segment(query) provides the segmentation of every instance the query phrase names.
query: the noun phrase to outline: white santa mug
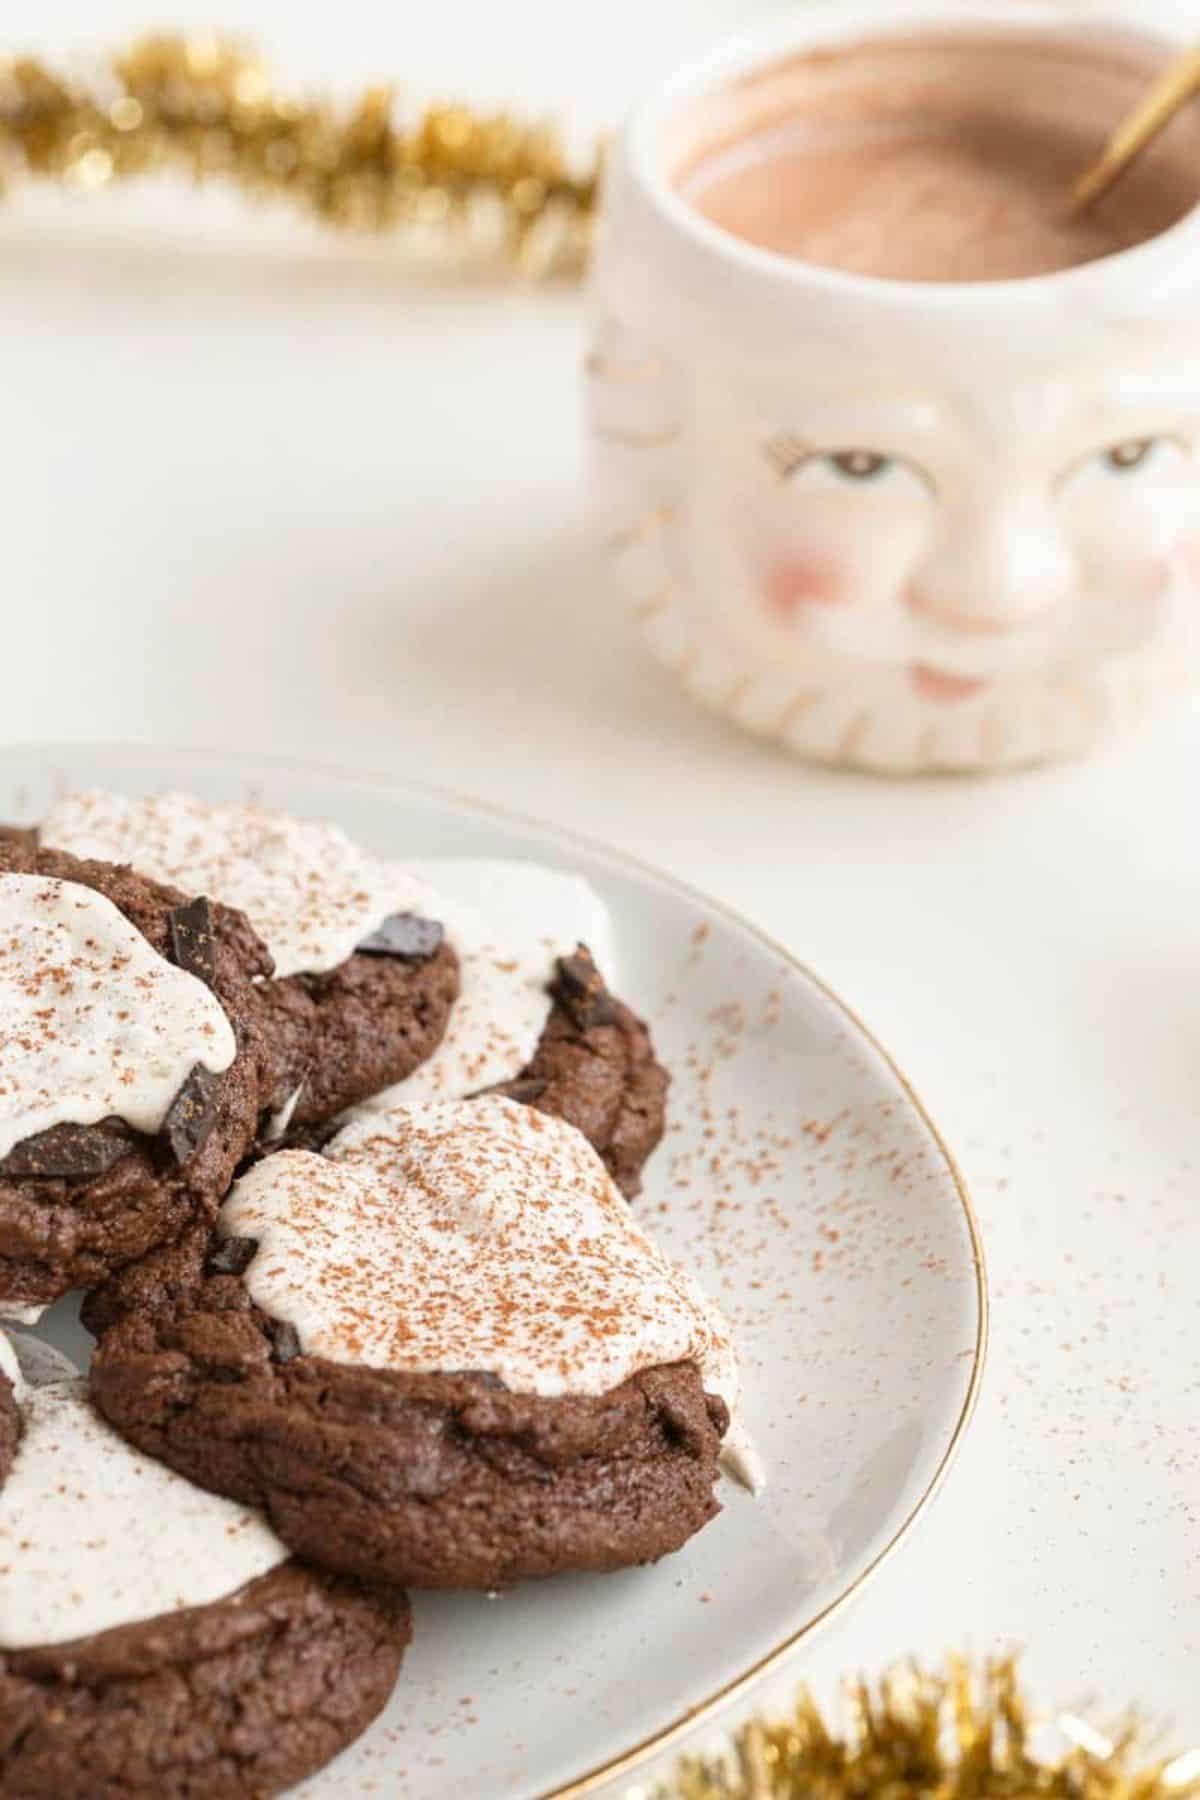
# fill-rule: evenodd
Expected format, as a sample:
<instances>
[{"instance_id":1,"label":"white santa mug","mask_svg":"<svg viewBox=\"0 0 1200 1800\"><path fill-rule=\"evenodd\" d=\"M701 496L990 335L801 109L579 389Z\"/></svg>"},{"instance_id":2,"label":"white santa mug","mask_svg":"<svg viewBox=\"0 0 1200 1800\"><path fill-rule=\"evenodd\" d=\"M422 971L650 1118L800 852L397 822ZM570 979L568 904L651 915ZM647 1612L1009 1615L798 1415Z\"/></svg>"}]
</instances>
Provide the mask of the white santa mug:
<instances>
[{"instance_id":1,"label":"white santa mug","mask_svg":"<svg viewBox=\"0 0 1200 1800\"><path fill-rule=\"evenodd\" d=\"M607 555L629 616L693 694L744 725L812 758L897 773L1005 768L1085 749L1178 690L1200 661L1200 104L1162 139L1160 172L1194 185L1143 240L1049 272L971 279L971 256L987 267L991 170L980 163L980 206L941 221L942 242L924 242L933 225L888 135L937 94L979 108L987 132L1014 106L1034 139L1066 101L1090 114L1079 145L1104 139L1118 99L1156 71L1178 44L1135 23L1135 7L1081 18L1075 5L891 4L813 6L680 72L638 109L613 152L593 278L588 390ZM751 181L738 230L703 195L732 194L765 145L790 155L799 95L832 135L828 190L810 139L798 192L808 238L780 249L780 180ZM878 154L866 224L837 198L846 157ZM1155 169L1147 164L1121 199L1123 228L1155 213ZM873 67L886 116L875 122L854 115ZM952 279L907 270L909 252L950 259ZM855 102L844 82L845 57L855 58Z\"/></svg>"}]
</instances>

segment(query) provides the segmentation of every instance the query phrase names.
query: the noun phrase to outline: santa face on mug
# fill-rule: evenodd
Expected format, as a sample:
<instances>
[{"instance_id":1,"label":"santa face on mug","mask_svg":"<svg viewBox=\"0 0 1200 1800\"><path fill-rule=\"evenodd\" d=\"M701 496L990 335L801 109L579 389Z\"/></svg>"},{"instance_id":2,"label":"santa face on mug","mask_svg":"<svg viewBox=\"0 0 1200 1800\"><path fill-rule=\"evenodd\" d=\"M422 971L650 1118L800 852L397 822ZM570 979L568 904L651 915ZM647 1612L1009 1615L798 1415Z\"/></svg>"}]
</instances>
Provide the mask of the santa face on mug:
<instances>
[{"instance_id":1,"label":"santa face on mug","mask_svg":"<svg viewBox=\"0 0 1200 1800\"><path fill-rule=\"evenodd\" d=\"M1161 343L1140 360L1035 370L1017 361L1006 371L1003 345L974 379L950 366L889 376L852 367L826 343L772 392L766 382L699 388L692 429L704 442L694 461L695 487L680 523L678 607L691 608L733 683L769 687L788 741L816 756L888 767L975 766L1036 759L1086 742L1102 712L1128 709L1178 674L1179 662L1200 637L1200 376L1195 355L1181 362L1179 346Z\"/></svg>"}]
</instances>

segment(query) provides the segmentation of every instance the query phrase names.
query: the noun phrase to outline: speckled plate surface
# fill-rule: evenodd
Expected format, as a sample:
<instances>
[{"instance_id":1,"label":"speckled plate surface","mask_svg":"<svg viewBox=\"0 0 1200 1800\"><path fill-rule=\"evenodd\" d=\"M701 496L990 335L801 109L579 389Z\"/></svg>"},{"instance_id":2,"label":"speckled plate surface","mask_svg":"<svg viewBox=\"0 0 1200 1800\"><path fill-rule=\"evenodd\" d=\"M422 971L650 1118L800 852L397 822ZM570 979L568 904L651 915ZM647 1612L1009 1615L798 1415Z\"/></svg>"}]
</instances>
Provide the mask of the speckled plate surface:
<instances>
[{"instance_id":1,"label":"speckled plate surface","mask_svg":"<svg viewBox=\"0 0 1200 1800\"><path fill-rule=\"evenodd\" d=\"M789 956L721 907L618 855L467 802L398 784L246 759L84 747L0 752L0 815L32 822L58 787L97 783L140 792L181 785L214 800L257 799L305 814L331 817L382 853L533 858L586 874L613 911L618 990L652 1020L660 1053L674 1073L670 1134L652 1162L639 1211L672 1252L696 1271L736 1323L744 1358L745 1414L769 1469L769 1488L759 1500L723 1481L723 1514L681 1553L646 1571L541 1584L503 1596L418 1596L415 1641L386 1717L353 1749L302 1790L308 1800L561 1796L620 1790L635 1770L704 1712L790 1652L880 1564L936 1490L970 1417L987 1335L982 1261L968 1198L944 1147L902 1076L839 1001ZM62 1306L42 1326L76 1354L83 1338Z\"/></svg>"}]
</instances>

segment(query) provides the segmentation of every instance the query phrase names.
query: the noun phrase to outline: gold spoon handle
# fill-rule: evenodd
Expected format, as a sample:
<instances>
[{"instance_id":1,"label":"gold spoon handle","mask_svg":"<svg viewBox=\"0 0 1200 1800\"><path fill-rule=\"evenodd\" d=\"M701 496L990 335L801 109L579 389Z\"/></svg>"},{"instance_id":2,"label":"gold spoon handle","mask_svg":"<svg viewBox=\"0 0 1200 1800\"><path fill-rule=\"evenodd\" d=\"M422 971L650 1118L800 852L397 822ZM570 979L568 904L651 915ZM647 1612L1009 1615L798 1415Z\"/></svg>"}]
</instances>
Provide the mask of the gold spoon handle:
<instances>
[{"instance_id":1,"label":"gold spoon handle","mask_svg":"<svg viewBox=\"0 0 1200 1800\"><path fill-rule=\"evenodd\" d=\"M1083 211L1101 197L1133 161L1166 127L1182 107L1200 91L1200 46L1181 52L1167 67L1146 93L1132 112L1111 135L1098 159L1079 178L1072 189L1072 207L1075 212Z\"/></svg>"}]
</instances>

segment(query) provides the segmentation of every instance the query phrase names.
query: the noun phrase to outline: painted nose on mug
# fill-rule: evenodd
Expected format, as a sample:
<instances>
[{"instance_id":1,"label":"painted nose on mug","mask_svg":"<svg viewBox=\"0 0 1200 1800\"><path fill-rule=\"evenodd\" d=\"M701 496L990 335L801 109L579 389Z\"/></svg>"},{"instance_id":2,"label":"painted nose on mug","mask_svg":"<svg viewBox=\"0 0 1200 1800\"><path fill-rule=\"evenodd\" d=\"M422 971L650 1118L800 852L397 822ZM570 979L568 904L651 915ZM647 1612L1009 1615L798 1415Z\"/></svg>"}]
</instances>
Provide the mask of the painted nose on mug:
<instances>
[{"instance_id":1,"label":"painted nose on mug","mask_svg":"<svg viewBox=\"0 0 1200 1800\"><path fill-rule=\"evenodd\" d=\"M963 636L989 637L1019 631L1068 597L1075 573L1072 555L1041 504L1031 499L995 506L983 513L965 508L914 575L905 596L913 613Z\"/></svg>"}]
</instances>

